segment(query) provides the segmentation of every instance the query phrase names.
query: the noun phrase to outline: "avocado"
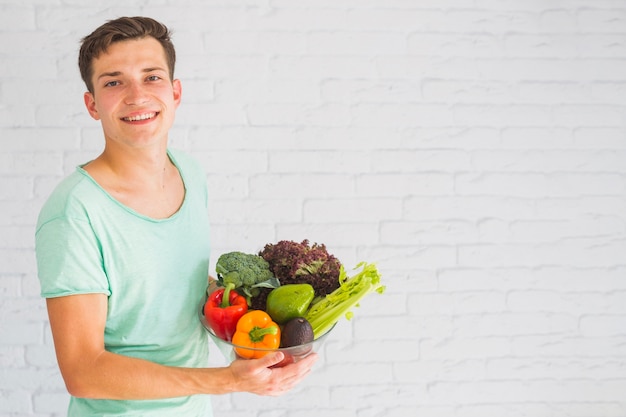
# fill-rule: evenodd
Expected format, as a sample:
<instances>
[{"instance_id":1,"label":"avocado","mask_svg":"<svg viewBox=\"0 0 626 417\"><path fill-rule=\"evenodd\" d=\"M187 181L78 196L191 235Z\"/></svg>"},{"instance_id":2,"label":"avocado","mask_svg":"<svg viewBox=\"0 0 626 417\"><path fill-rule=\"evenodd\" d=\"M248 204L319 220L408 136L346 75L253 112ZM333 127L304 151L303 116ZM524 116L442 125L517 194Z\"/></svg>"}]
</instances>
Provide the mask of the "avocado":
<instances>
[{"instance_id":1,"label":"avocado","mask_svg":"<svg viewBox=\"0 0 626 417\"><path fill-rule=\"evenodd\" d=\"M311 343L314 339L314 333L311 324L304 317L297 317L288 321L284 326L281 335L281 348L292 347ZM305 346L302 348L309 348L304 352L297 352L300 356L309 352L312 346Z\"/></svg>"},{"instance_id":2,"label":"avocado","mask_svg":"<svg viewBox=\"0 0 626 417\"><path fill-rule=\"evenodd\" d=\"M302 284L286 284L272 290L267 297L266 304L266 311L275 322L279 324L284 324L294 318L303 316L307 310L314 297L314 288L309 284L304 283Z\"/></svg>"}]
</instances>

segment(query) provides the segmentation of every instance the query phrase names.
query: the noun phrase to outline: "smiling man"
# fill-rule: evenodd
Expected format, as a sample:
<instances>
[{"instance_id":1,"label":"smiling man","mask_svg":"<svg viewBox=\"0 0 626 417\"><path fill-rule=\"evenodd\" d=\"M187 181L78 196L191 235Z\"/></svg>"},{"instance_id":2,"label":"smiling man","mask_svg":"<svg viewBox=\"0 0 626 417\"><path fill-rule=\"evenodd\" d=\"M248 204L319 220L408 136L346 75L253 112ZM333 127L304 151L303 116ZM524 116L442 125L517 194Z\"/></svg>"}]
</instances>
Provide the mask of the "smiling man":
<instances>
[{"instance_id":1,"label":"smiling man","mask_svg":"<svg viewBox=\"0 0 626 417\"><path fill-rule=\"evenodd\" d=\"M82 41L78 65L87 88L84 99L89 114L102 125L105 149L97 158L80 166L59 184L41 210L36 231L36 254L42 295L46 300L58 364L71 397L68 415L80 416L211 416L210 395L241 391L264 395L278 395L290 390L308 374L316 359L315 353L296 363L280 368L270 368L284 358L281 352L255 360L236 360L227 367L208 368L208 340L197 314L208 284L209 247L208 198L205 173L199 165L186 154L168 148L168 135L181 99L181 82L174 78L175 54L168 29L154 19L136 17L118 19L105 23Z\"/></svg>"}]
</instances>

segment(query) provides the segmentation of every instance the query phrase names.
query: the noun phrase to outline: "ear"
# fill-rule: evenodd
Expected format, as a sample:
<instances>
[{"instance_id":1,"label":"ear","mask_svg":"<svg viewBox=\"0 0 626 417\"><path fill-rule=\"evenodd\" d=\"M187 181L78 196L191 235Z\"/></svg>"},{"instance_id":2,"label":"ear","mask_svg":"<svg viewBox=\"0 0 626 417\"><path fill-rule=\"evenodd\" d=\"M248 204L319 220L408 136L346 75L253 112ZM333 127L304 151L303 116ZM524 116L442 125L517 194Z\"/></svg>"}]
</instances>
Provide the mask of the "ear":
<instances>
[{"instance_id":1,"label":"ear","mask_svg":"<svg viewBox=\"0 0 626 417\"><path fill-rule=\"evenodd\" d=\"M181 83L179 79L174 79L172 82L173 91L175 104L177 108L178 107L181 101L182 91L182 87Z\"/></svg>"},{"instance_id":2,"label":"ear","mask_svg":"<svg viewBox=\"0 0 626 417\"><path fill-rule=\"evenodd\" d=\"M84 95L84 102L89 113L91 117L95 120L100 120L100 119L96 106L95 99L93 93L89 92L85 92Z\"/></svg>"}]
</instances>

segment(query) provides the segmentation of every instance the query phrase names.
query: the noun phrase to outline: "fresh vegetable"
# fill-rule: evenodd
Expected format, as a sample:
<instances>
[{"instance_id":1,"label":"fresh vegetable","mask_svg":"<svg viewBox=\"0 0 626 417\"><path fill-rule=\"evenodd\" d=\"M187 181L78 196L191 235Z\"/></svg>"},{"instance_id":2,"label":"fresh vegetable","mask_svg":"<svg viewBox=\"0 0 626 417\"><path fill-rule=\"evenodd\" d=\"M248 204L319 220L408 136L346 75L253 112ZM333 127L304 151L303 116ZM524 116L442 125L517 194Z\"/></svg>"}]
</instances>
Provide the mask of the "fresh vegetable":
<instances>
[{"instance_id":1,"label":"fresh vegetable","mask_svg":"<svg viewBox=\"0 0 626 417\"><path fill-rule=\"evenodd\" d=\"M300 243L284 240L274 244L267 244L259 253L269 264L271 271L280 281L282 285L308 283L313 287L316 296L325 296L339 287L339 278L341 263L336 257L328 252L324 244L316 244L310 245L308 240L304 240Z\"/></svg>"},{"instance_id":2,"label":"fresh vegetable","mask_svg":"<svg viewBox=\"0 0 626 417\"><path fill-rule=\"evenodd\" d=\"M358 306L359 301L368 294L374 291L382 294L386 288L380 284L380 275L375 264L362 262L355 267L355 271L361 268L354 276L348 277L344 268L342 266L339 279L340 283L339 288L322 298L314 300L305 316L311 325L316 339L327 331L344 315L349 320L353 315L350 310L354 307Z\"/></svg>"},{"instance_id":3,"label":"fresh vegetable","mask_svg":"<svg viewBox=\"0 0 626 417\"><path fill-rule=\"evenodd\" d=\"M280 347L281 332L279 327L271 318L267 313L261 310L250 310L239 319L235 333L232 339L232 343L237 346L234 348L236 353L241 357L249 359L262 357L271 351L245 349L247 348L260 349L276 349Z\"/></svg>"},{"instance_id":4,"label":"fresh vegetable","mask_svg":"<svg viewBox=\"0 0 626 417\"><path fill-rule=\"evenodd\" d=\"M219 257L215 267L218 278L218 284L227 288L236 289L240 291L246 297L248 305L251 306L251 298L259 294L259 288L275 288L280 286L280 282L274 276L269 267L269 263L258 255L235 251L223 254Z\"/></svg>"},{"instance_id":5,"label":"fresh vegetable","mask_svg":"<svg viewBox=\"0 0 626 417\"><path fill-rule=\"evenodd\" d=\"M292 319L298 317L302 317L305 313L310 305L314 297L314 290L311 284L286 284L272 290L267 297L265 311L271 316L273 320L279 324L283 324Z\"/></svg>"},{"instance_id":6,"label":"fresh vegetable","mask_svg":"<svg viewBox=\"0 0 626 417\"><path fill-rule=\"evenodd\" d=\"M291 347L309 344L308 346L303 346L303 349L299 349L292 353L301 355L309 352L312 348L310 343L314 341L314 337L313 330L309 322L304 317L298 317L288 321L284 326L281 333L281 348Z\"/></svg>"},{"instance_id":7,"label":"fresh vegetable","mask_svg":"<svg viewBox=\"0 0 626 417\"><path fill-rule=\"evenodd\" d=\"M216 290L210 294L203 308L203 312L208 324L218 337L224 340L230 341L236 330L237 321L248 311L247 299L228 287Z\"/></svg>"}]
</instances>

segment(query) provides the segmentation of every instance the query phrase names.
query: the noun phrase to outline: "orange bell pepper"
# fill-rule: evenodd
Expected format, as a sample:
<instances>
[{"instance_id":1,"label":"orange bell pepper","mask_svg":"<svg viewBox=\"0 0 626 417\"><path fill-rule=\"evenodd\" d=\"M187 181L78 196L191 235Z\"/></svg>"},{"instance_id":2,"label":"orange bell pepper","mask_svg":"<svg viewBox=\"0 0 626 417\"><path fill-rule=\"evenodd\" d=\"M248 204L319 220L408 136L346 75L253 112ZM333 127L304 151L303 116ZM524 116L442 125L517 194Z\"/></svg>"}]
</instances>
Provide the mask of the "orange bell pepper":
<instances>
[{"instance_id":1,"label":"orange bell pepper","mask_svg":"<svg viewBox=\"0 0 626 417\"><path fill-rule=\"evenodd\" d=\"M261 358L275 349L279 348L280 342L280 328L264 310L250 310L240 318L237 324L236 331L232 339L232 343L238 346L234 348L236 353L241 357L248 359L252 359ZM267 350L252 350L254 349L269 349Z\"/></svg>"}]
</instances>

